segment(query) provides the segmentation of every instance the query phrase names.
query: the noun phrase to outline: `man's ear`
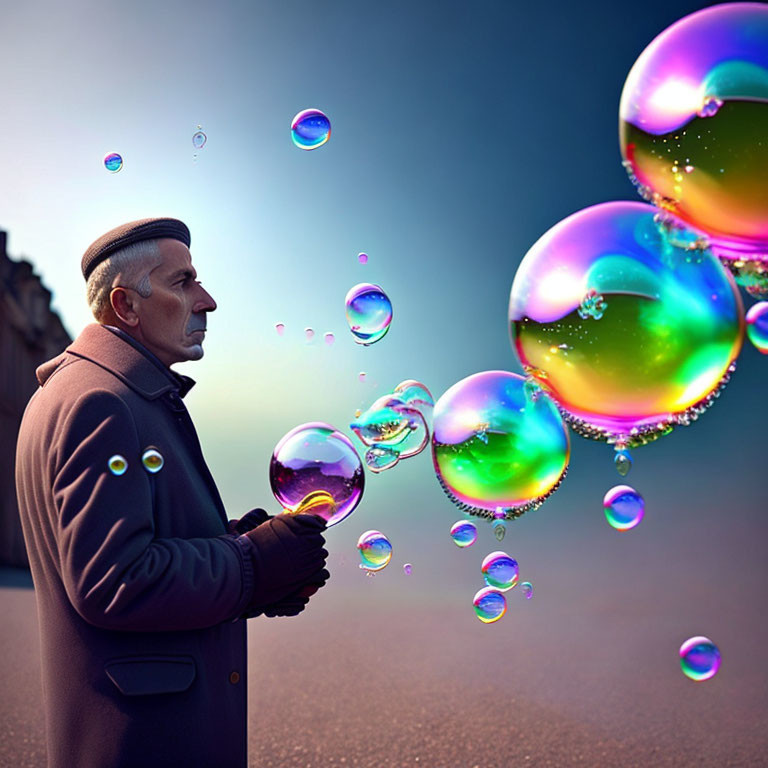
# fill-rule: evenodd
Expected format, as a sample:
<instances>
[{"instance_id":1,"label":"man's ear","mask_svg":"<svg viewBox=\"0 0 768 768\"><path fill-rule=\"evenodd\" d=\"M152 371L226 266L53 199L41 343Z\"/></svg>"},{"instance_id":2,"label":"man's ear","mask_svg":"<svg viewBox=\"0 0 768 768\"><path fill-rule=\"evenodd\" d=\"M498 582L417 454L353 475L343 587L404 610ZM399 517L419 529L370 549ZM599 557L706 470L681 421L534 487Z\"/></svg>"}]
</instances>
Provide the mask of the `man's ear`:
<instances>
[{"instance_id":1,"label":"man's ear","mask_svg":"<svg viewBox=\"0 0 768 768\"><path fill-rule=\"evenodd\" d=\"M130 327L136 327L139 322L139 317L135 310L134 304L135 300L126 288L122 287L114 287L110 293L110 302L116 317Z\"/></svg>"}]
</instances>

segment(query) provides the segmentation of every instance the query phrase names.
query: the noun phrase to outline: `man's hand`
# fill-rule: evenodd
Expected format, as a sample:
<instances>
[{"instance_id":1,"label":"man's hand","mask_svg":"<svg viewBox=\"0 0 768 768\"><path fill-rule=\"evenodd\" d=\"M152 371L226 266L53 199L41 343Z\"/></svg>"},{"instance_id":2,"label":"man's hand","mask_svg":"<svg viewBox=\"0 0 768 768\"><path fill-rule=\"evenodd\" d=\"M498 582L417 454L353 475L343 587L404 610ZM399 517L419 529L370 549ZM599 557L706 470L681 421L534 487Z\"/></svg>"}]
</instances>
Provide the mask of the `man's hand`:
<instances>
[{"instance_id":1,"label":"man's hand","mask_svg":"<svg viewBox=\"0 0 768 768\"><path fill-rule=\"evenodd\" d=\"M244 534L261 524L271 519L274 516L269 515L264 509L256 508L249 511L238 520L230 520L228 523L228 532L231 534Z\"/></svg>"},{"instance_id":2,"label":"man's hand","mask_svg":"<svg viewBox=\"0 0 768 768\"><path fill-rule=\"evenodd\" d=\"M297 598L290 605L291 610L300 610L306 603L299 605L299 601L307 598L296 593L310 585L323 584L328 577L324 567L328 552L323 547L325 542L322 533L325 529L325 522L316 516L303 514L293 515L281 514L264 522L242 535L251 546L254 575L254 587L250 603L246 608L246 615L254 615L276 605L289 596Z\"/></svg>"},{"instance_id":3,"label":"man's hand","mask_svg":"<svg viewBox=\"0 0 768 768\"><path fill-rule=\"evenodd\" d=\"M330 577L329 573L326 569L322 569L312 581L292 594L272 605L264 607L263 614L269 617L288 616L294 616L303 611L312 596L321 588L325 585Z\"/></svg>"}]
</instances>

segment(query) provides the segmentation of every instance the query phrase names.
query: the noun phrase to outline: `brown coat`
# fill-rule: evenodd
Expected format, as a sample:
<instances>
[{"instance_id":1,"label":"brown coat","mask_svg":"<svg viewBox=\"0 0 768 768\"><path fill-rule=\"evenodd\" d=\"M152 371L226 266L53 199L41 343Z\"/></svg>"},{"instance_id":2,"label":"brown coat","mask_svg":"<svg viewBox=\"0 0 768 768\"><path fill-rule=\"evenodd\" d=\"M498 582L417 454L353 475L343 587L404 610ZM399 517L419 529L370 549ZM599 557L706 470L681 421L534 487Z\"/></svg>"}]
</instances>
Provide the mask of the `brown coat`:
<instances>
[{"instance_id":1,"label":"brown coat","mask_svg":"<svg viewBox=\"0 0 768 768\"><path fill-rule=\"evenodd\" d=\"M90 324L63 354L37 369L40 386L27 405L18 439L16 477L19 506L37 597L41 639L43 688L50 768L236 768L246 766L246 625L241 616L252 591L253 569L245 543L226 533L226 518L221 499L203 457L195 431L181 398L193 381L177 376L104 326ZM161 453L165 464L154 474L142 464L142 453L151 446ZM108 469L109 458L118 453L127 460L127 471L118 477Z\"/></svg>"}]
</instances>

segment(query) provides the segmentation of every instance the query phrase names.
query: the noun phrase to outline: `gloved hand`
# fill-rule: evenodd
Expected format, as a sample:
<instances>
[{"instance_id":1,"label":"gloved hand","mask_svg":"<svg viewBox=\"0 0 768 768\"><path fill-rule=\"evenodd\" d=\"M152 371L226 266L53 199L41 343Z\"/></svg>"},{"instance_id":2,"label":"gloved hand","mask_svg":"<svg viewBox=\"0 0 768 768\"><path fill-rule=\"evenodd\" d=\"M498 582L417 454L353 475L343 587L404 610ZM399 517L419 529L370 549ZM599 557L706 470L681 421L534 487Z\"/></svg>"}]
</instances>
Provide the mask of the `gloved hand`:
<instances>
[{"instance_id":1,"label":"gloved hand","mask_svg":"<svg viewBox=\"0 0 768 768\"><path fill-rule=\"evenodd\" d=\"M324 582L323 571L328 552L323 548L325 542L322 533L326 527L324 521L317 516L304 514L292 515L281 514L264 522L243 534L250 544L254 571L254 587L250 602L246 608L246 615L255 615L312 583Z\"/></svg>"},{"instance_id":2,"label":"gloved hand","mask_svg":"<svg viewBox=\"0 0 768 768\"><path fill-rule=\"evenodd\" d=\"M231 534L243 534L272 518L273 516L268 514L264 509L256 508L249 511L238 520L229 520L228 525L228 532Z\"/></svg>"},{"instance_id":3,"label":"gloved hand","mask_svg":"<svg viewBox=\"0 0 768 768\"><path fill-rule=\"evenodd\" d=\"M312 596L321 588L322 588L330 577L329 573L325 568L313 577L312 582L307 584L292 594L287 596L273 605L265 606L263 612L267 617L286 616L294 616L303 611Z\"/></svg>"}]
</instances>

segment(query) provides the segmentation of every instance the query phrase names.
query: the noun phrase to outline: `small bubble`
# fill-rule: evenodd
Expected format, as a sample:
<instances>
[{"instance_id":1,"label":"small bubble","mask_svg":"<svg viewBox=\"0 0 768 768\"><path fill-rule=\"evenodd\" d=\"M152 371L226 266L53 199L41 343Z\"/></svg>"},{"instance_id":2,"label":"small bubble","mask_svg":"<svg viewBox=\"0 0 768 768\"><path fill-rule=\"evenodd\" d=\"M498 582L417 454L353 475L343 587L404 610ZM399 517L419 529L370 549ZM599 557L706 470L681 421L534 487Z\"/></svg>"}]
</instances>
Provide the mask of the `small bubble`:
<instances>
[{"instance_id":1,"label":"small bubble","mask_svg":"<svg viewBox=\"0 0 768 768\"><path fill-rule=\"evenodd\" d=\"M363 264L367 264L368 262L368 255L362 252L358 254L358 259L359 263Z\"/></svg>"},{"instance_id":2,"label":"small bubble","mask_svg":"<svg viewBox=\"0 0 768 768\"><path fill-rule=\"evenodd\" d=\"M112 173L117 173L123 168L123 159L121 155L117 153L109 153L103 158L103 163L106 169Z\"/></svg>"},{"instance_id":3,"label":"small bubble","mask_svg":"<svg viewBox=\"0 0 768 768\"><path fill-rule=\"evenodd\" d=\"M360 535L357 545L361 561L360 567L370 571L378 571L384 568L390 562L392 555L392 545L386 536L379 531L369 530Z\"/></svg>"},{"instance_id":4,"label":"small bubble","mask_svg":"<svg viewBox=\"0 0 768 768\"><path fill-rule=\"evenodd\" d=\"M310 327L306 327L304 332L305 334L306 341L312 341L315 335L315 334L314 330Z\"/></svg>"},{"instance_id":5,"label":"small bubble","mask_svg":"<svg viewBox=\"0 0 768 768\"><path fill-rule=\"evenodd\" d=\"M481 571L487 585L503 592L505 592L515 587L518 583L519 567L517 561L510 557L507 553L500 551L496 551L491 553L482 561Z\"/></svg>"},{"instance_id":6,"label":"small bubble","mask_svg":"<svg viewBox=\"0 0 768 768\"><path fill-rule=\"evenodd\" d=\"M276 323L275 326L276 331L279 336L283 336L285 331L285 325L282 323Z\"/></svg>"},{"instance_id":7,"label":"small bubble","mask_svg":"<svg viewBox=\"0 0 768 768\"><path fill-rule=\"evenodd\" d=\"M326 344L330 346L334 343L335 339L335 337L333 333L329 332L324 334L324 340Z\"/></svg>"},{"instance_id":8,"label":"small bubble","mask_svg":"<svg viewBox=\"0 0 768 768\"><path fill-rule=\"evenodd\" d=\"M477 538L477 530L475 524L469 521L460 520L454 523L450 530L450 535L455 544L461 548L465 548L474 544Z\"/></svg>"},{"instance_id":9,"label":"small bubble","mask_svg":"<svg viewBox=\"0 0 768 768\"><path fill-rule=\"evenodd\" d=\"M626 531L638 526L644 515L644 499L632 486L620 485L612 488L606 493L603 502L604 512L608 523L618 531Z\"/></svg>"},{"instance_id":10,"label":"small bubble","mask_svg":"<svg viewBox=\"0 0 768 768\"><path fill-rule=\"evenodd\" d=\"M709 638L702 636L696 636L685 641L679 651L681 669L686 676L695 681L704 681L713 677L719 669L721 661L720 650Z\"/></svg>"},{"instance_id":11,"label":"small bubble","mask_svg":"<svg viewBox=\"0 0 768 768\"><path fill-rule=\"evenodd\" d=\"M493 533L495 538L500 542L505 538L506 530L506 526L505 521L499 520L494 523L493 528Z\"/></svg>"},{"instance_id":12,"label":"small bubble","mask_svg":"<svg viewBox=\"0 0 768 768\"><path fill-rule=\"evenodd\" d=\"M499 591L490 587L485 587L477 592L473 599L473 607L478 618L484 623L492 623L498 620L505 614L507 606L505 596Z\"/></svg>"},{"instance_id":13,"label":"small bubble","mask_svg":"<svg viewBox=\"0 0 768 768\"><path fill-rule=\"evenodd\" d=\"M361 382L365 382L366 378L366 372L360 372L358 375L358 380Z\"/></svg>"},{"instance_id":14,"label":"small bubble","mask_svg":"<svg viewBox=\"0 0 768 768\"><path fill-rule=\"evenodd\" d=\"M614 463L618 474L623 477L628 474L632 466L633 461L629 452L626 448L621 449L617 447L614 458Z\"/></svg>"},{"instance_id":15,"label":"small bubble","mask_svg":"<svg viewBox=\"0 0 768 768\"><path fill-rule=\"evenodd\" d=\"M193 146L197 149L202 149L207 141L207 136L203 131L199 130L193 134L192 140Z\"/></svg>"},{"instance_id":16,"label":"small bubble","mask_svg":"<svg viewBox=\"0 0 768 768\"><path fill-rule=\"evenodd\" d=\"M406 575L410 575L412 572L412 564L408 563L407 563L403 565L403 570L405 574Z\"/></svg>"},{"instance_id":17,"label":"small bubble","mask_svg":"<svg viewBox=\"0 0 768 768\"><path fill-rule=\"evenodd\" d=\"M531 582L522 582L520 586L521 586L521 590L526 599L531 599L533 595L533 588Z\"/></svg>"},{"instance_id":18,"label":"small bubble","mask_svg":"<svg viewBox=\"0 0 768 768\"><path fill-rule=\"evenodd\" d=\"M142 455L142 465L151 473L156 473L160 471L164 464L164 460L161 454L156 449L148 448Z\"/></svg>"},{"instance_id":19,"label":"small bubble","mask_svg":"<svg viewBox=\"0 0 768 768\"><path fill-rule=\"evenodd\" d=\"M113 475L119 476L124 474L127 469L127 461L122 455L113 455L108 461L108 466Z\"/></svg>"}]
</instances>

